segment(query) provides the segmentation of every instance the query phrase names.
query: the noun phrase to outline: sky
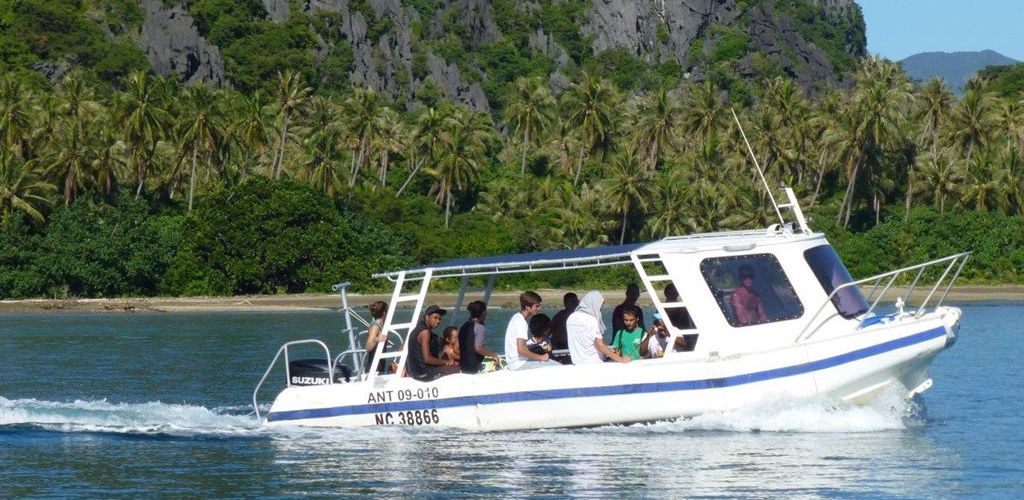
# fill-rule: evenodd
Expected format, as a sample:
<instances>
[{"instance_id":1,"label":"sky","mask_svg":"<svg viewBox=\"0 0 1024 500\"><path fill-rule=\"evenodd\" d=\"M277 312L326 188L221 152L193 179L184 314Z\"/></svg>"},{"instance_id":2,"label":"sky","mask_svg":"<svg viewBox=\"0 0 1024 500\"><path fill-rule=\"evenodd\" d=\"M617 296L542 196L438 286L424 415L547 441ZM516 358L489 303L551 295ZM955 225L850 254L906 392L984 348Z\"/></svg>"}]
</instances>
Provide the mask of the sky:
<instances>
[{"instance_id":1,"label":"sky","mask_svg":"<svg viewBox=\"0 0 1024 500\"><path fill-rule=\"evenodd\" d=\"M1019 61L1024 61L1024 0L856 0L862 9L867 31L868 52L896 61L921 52L939 51L943 52L993 50Z\"/></svg>"}]
</instances>

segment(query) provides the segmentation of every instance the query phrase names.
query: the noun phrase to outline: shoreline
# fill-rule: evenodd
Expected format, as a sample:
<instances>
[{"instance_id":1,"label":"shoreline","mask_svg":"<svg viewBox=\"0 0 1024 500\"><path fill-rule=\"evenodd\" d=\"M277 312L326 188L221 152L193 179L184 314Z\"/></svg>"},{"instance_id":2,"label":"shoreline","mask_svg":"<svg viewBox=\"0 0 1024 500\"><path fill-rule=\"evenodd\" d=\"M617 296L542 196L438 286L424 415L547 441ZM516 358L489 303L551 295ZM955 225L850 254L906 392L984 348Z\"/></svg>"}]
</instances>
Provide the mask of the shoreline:
<instances>
[{"instance_id":1,"label":"shoreline","mask_svg":"<svg viewBox=\"0 0 1024 500\"><path fill-rule=\"evenodd\" d=\"M151 297L104 299L44 299L0 300L0 314L33 312L76 313L129 312L230 312L251 311L256 312L337 310L341 307L340 296L336 294L292 294L221 297ZM1024 301L1024 285L965 285L952 288L946 302ZM494 291L491 296L490 307L516 308L519 291ZM378 300L389 301L391 293L383 294L348 294L349 305L358 308ZM567 290L539 289L538 293L543 297L547 308L560 307L562 296ZM457 293L430 293L426 304L436 303L449 309L457 297ZM621 290L602 291L606 300L606 306L616 304L622 301L624 294ZM914 295L919 301L927 293L928 289L916 291ZM651 305L644 292L639 301L641 305ZM883 299L883 303L895 300L895 295L890 293ZM942 290L938 290L932 302L941 296Z\"/></svg>"}]
</instances>

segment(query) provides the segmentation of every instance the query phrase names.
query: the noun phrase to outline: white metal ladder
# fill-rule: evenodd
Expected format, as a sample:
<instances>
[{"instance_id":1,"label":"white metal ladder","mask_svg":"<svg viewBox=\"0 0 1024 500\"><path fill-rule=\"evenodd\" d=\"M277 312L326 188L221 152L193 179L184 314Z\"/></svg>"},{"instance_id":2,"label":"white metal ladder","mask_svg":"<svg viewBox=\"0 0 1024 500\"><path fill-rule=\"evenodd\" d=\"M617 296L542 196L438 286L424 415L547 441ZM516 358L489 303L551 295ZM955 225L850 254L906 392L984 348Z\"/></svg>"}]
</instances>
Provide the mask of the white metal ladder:
<instances>
[{"instance_id":1,"label":"white metal ladder","mask_svg":"<svg viewBox=\"0 0 1024 500\"><path fill-rule=\"evenodd\" d=\"M666 274L654 275L649 275L643 265L645 263L659 263L664 270L665 267L660 255L656 253L650 254L642 254L632 253L631 258L636 270L643 283L652 303L661 317L670 334L668 347L665 352L665 356L670 356L676 352L672 347L675 343L675 339L683 335L682 330L680 330L668 320L667 308L682 308L687 306L684 302L662 302L653 283L673 282L672 278L665 269Z\"/></svg>"},{"instance_id":2,"label":"white metal ladder","mask_svg":"<svg viewBox=\"0 0 1024 500\"><path fill-rule=\"evenodd\" d=\"M403 348L394 351L384 352L386 342L378 342L373 357L373 362L367 376L367 380L372 380L378 376L378 367L381 361L398 358L397 374L402 374L405 367L406 358L405 354L408 350L408 345L411 339L411 334L418 323L423 307L432 274L432 270L423 271L419 291L414 294L402 295L402 291L405 280L406 272L404 271L398 273L385 321L382 327L382 332L394 332L404 339ZM400 305L410 303L414 304L410 321L402 323L394 323L395 314Z\"/></svg>"}]
</instances>

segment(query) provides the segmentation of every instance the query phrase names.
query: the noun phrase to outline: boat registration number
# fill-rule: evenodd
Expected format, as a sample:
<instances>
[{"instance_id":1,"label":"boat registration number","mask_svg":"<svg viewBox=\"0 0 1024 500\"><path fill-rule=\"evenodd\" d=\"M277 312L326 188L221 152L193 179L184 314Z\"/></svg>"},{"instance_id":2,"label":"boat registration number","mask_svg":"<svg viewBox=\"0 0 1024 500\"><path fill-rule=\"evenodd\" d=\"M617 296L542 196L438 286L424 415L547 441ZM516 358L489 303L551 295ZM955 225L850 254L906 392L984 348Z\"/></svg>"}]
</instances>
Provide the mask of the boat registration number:
<instances>
[{"instance_id":1,"label":"boat registration number","mask_svg":"<svg viewBox=\"0 0 1024 500\"><path fill-rule=\"evenodd\" d=\"M377 425L424 425L439 424L440 421L437 409L431 409L429 410L412 410L408 411L379 413L375 414L375 421Z\"/></svg>"}]
</instances>

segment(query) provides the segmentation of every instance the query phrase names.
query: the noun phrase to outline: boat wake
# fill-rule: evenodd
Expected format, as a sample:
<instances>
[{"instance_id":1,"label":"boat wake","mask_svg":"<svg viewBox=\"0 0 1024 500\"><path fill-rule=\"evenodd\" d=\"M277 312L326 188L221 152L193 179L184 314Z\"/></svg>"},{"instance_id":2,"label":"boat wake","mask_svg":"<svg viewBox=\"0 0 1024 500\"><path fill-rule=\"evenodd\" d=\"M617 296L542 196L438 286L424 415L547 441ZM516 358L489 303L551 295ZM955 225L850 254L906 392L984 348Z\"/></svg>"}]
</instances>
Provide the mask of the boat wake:
<instances>
[{"instance_id":1,"label":"boat wake","mask_svg":"<svg viewBox=\"0 0 1024 500\"><path fill-rule=\"evenodd\" d=\"M872 432L918 428L925 424L924 409L918 402L906 398L903 391L895 390L882 395L868 405L856 405L839 400L825 397L801 400L782 397L766 399L756 404L734 410L708 413L691 418L657 425L669 432L694 430L742 432L847 433Z\"/></svg>"},{"instance_id":2,"label":"boat wake","mask_svg":"<svg viewBox=\"0 0 1024 500\"><path fill-rule=\"evenodd\" d=\"M227 437L253 435L259 432L259 426L251 414L252 408L248 406L208 408L201 406L157 402L135 403L112 403L105 400L91 401L55 402L32 399L8 399L0 396L0 429L31 427L60 432L101 432L142 435L196 436L222 436Z\"/></svg>"}]
</instances>

